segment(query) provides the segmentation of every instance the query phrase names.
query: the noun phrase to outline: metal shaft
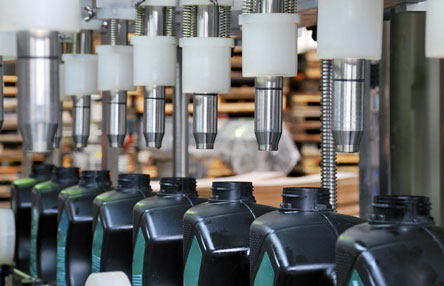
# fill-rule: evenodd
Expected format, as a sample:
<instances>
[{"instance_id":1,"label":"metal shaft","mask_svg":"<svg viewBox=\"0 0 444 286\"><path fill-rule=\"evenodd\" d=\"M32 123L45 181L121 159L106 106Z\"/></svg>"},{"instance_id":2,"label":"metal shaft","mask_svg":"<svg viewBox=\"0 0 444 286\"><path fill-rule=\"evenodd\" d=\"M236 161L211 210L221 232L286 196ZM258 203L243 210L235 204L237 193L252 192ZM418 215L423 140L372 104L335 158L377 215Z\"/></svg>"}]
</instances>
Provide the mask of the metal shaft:
<instances>
[{"instance_id":1,"label":"metal shaft","mask_svg":"<svg viewBox=\"0 0 444 286\"><path fill-rule=\"evenodd\" d=\"M19 32L17 36L18 51L17 66L17 72L20 79L18 83L18 107L19 129L23 139L23 150L26 152L49 152L53 150L54 139L58 124L58 115L60 102L59 97L59 52L58 33L40 30Z\"/></svg>"},{"instance_id":2,"label":"metal shaft","mask_svg":"<svg viewBox=\"0 0 444 286\"><path fill-rule=\"evenodd\" d=\"M363 114L364 93L365 85L364 79L365 69L365 61L357 59L348 59L344 60L334 60L333 75L334 90L333 97L333 125L332 129L337 152L355 153L359 151L359 145L364 131Z\"/></svg>"},{"instance_id":3,"label":"metal shaft","mask_svg":"<svg viewBox=\"0 0 444 286\"><path fill-rule=\"evenodd\" d=\"M274 151L278 150L278 146L282 131L283 85L283 77L261 77L256 78L255 101L255 133L258 144L258 149L262 151Z\"/></svg>"},{"instance_id":4,"label":"metal shaft","mask_svg":"<svg viewBox=\"0 0 444 286\"><path fill-rule=\"evenodd\" d=\"M57 116L57 122L58 124L56 133L54 139L54 148L60 148L60 146L63 136L63 103L64 102L60 101L59 108Z\"/></svg>"},{"instance_id":5,"label":"metal shaft","mask_svg":"<svg viewBox=\"0 0 444 286\"><path fill-rule=\"evenodd\" d=\"M72 116L73 123L72 132L72 136L74 141L74 145L76 149L86 148L90 132L90 118L91 96L87 95L80 97L72 96L73 107Z\"/></svg>"},{"instance_id":6,"label":"metal shaft","mask_svg":"<svg viewBox=\"0 0 444 286\"><path fill-rule=\"evenodd\" d=\"M77 149L81 149L86 147L90 133L90 119L91 95L85 95L79 97L73 96L72 99L73 104L72 115L72 136L75 148ZM93 30L82 30L81 32L74 35L73 38L73 54L91 54L93 47Z\"/></svg>"},{"instance_id":7,"label":"metal shaft","mask_svg":"<svg viewBox=\"0 0 444 286\"><path fill-rule=\"evenodd\" d=\"M332 88L332 60L322 60L321 69L322 74L321 81L321 177L322 187L329 189L330 195L330 203L336 211L337 199L337 179L336 158L336 154L332 131L332 103L333 99Z\"/></svg>"},{"instance_id":8,"label":"metal shaft","mask_svg":"<svg viewBox=\"0 0 444 286\"><path fill-rule=\"evenodd\" d=\"M156 148L161 148L163 138L165 131L165 86L154 86L152 87L146 87L144 93L144 103L143 128L143 132L147 147ZM145 31L147 36L162 36L166 34L166 29L173 24L168 22L174 20L166 15L167 10L165 7L151 6L147 6L145 11L146 15L146 20Z\"/></svg>"},{"instance_id":9,"label":"metal shaft","mask_svg":"<svg viewBox=\"0 0 444 286\"><path fill-rule=\"evenodd\" d=\"M110 91L109 99L107 103L108 112L107 136L110 147L115 148L119 148L123 147L124 141L126 136L127 118L127 91L121 90L116 91ZM128 21L113 19L109 21L109 37L111 45L128 45Z\"/></svg>"},{"instance_id":10,"label":"metal shaft","mask_svg":"<svg viewBox=\"0 0 444 286\"><path fill-rule=\"evenodd\" d=\"M115 91L109 93L109 97L107 102L108 106L107 107L109 112L107 117L108 123L107 128L108 126L107 135L108 141L111 147L116 148L123 147L126 134L126 130L127 124L126 120L127 110L127 95L126 91Z\"/></svg>"},{"instance_id":11,"label":"metal shaft","mask_svg":"<svg viewBox=\"0 0 444 286\"><path fill-rule=\"evenodd\" d=\"M3 77L3 59L0 55L0 130L2 126L4 121L4 93L3 84L4 86Z\"/></svg>"}]
</instances>

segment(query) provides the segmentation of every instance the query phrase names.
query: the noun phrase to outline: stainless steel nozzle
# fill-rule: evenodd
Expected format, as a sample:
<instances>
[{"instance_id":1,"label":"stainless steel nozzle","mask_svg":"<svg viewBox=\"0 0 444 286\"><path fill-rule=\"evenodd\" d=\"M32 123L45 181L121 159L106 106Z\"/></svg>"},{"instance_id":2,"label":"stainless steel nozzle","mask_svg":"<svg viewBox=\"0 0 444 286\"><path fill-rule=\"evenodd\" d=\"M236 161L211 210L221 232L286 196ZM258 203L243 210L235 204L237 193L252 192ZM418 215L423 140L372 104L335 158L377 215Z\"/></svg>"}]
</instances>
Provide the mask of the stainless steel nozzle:
<instances>
[{"instance_id":1,"label":"stainless steel nozzle","mask_svg":"<svg viewBox=\"0 0 444 286\"><path fill-rule=\"evenodd\" d=\"M59 148L63 137L63 102L60 101L58 115L57 113L58 118L57 122L58 122L56 133L54 139L54 148Z\"/></svg>"},{"instance_id":2,"label":"stainless steel nozzle","mask_svg":"<svg viewBox=\"0 0 444 286\"><path fill-rule=\"evenodd\" d=\"M91 100L91 96L84 96L80 97L72 96L73 107L72 114L73 125L72 130L72 134L74 145L76 149L86 148L90 132L90 121L91 113L90 115Z\"/></svg>"},{"instance_id":3,"label":"stainless steel nozzle","mask_svg":"<svg viewBox=\"0 0 444 286\"><path fill-rule=\"evenodd\" d=\"M108 103L108 113L107 137L110 146L114 148L119 148L123 147L126 134L126 128L127 100L127 91L116 91L109 93Z\"/></svg>"},{"instance_id":4,"label":"stainless steel nozzle","mask_svg":"<svg viewBox=\"0 0 444 286\"><path fill-rule=\"evenodd\" d=\"M54 139L58 123L58 115L60 102L59 93L59 50L58 33L40 30L19 32L17 36L18 51L17 66L17 71L19 79L18 86L18 107L19 129L23 139L23 150L26 152L49 152L53 150Z\"/></svg>"},{"instance_id":5,"label":"stainless steel nozzle","mask_svg":"<svg viewBox=\"0 0 444 286\"><path fill-rule=\"evenodd\" d=\"M193 132L196 143L196 149L213 149L215 140L217 135L217 111L218 101L217 94L194 94L193 101Z\"/></svg>"},{"instance_id":6,"label":"stainless steel nozzle","mask_svg":"<svg viewBox=\"0 0 444 286\"><path fill-rule=\"evenodd\" d=\"M283 85L283 77L258 77L256 80L255 105L255 133L258 144L258 149L261 151L277 151L282 131Z\"/></svg>"},{"instance_id":7,"label":"stainless steel nozzle","mask_svg":"<svg viewBox=\"0 0 444 286\"><path fill-rule=\"evenodd\" d=\"M333 83L334 87L333 100L333 119L332 130L337 152L353 153L359 151L359 146L363 133L364 128L363 117L363 108L365 83L364 79L365 73L365 60L353 59L348 59L344 60L334 60L333 73Z\"/></svg>"},{"instance_id":8,"label":"stainless steel nozzle","mask_svg":"<svg viewBox=\"0 0 444 286\"><path fill-rule=\"evenodd\" d=\"M162 144L162 140L164 136L165 130L165 87L159 86L160 87L146 88L145 90L144 103L143 126L143 132L146 142L146 146L153 148L160 148Z\"/></svg>"}]
</instances>

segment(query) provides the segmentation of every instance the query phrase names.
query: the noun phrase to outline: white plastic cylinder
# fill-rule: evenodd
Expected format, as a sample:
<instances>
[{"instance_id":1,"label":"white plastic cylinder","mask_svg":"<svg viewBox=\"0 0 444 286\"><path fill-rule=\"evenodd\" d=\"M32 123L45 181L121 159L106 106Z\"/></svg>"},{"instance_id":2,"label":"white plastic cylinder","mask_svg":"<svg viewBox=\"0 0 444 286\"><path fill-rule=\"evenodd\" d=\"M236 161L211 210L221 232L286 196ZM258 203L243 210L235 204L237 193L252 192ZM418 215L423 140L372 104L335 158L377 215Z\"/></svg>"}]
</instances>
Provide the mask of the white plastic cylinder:
<instances>
[{"instance_id":1,"label":"white plastic cylinder","mask_svg":"<svg viewBox=\"0 0 444 286\"><path fill-rule=\"evenodd\" d=\"M228 93L231 86L231 49L234 45L234 40L227 38L181 38L180 45L183 49L183 60L182 77L183 93Z\"/></svg>"},{"instance_id":2,"label":"white plastic cylinder","mask_svg":"<svg viewBox=\"0 0 444 286\"><path fill-rule=\"evenodd\" d=\"M317 28L318 48L318 57L322 59L334 59L353 58L360 59L377 60L381 59L382 51L383 11L383 0L319 0L318 5L318 24Z\"/></svg>"},{"instance_id":3,"label":"white plastic cylinder","mask_svg":"<svg viewBox=\"0 0 444 286\"><path fill-rule=\"evenodd\" d=\"M85 286L131 286L131 284L128 278L123 272L117 271L115 272L108 272L94 273L90 274L86 282Z\"/></svg>"},{"instance_id":4,"label":"white plastic cylinder","mask_svg":"<svg viewBox=\"0 0 444 286\"><path fill-rule=\"evenodd\" d=\"M300 20L300 16L296 14L278 13L273 14L245 14L240 16L240 23L242 26L242 68L244 77L275 76L281 76L288 77L297 75L298 61L297 47L298 27Z\"/></svg>"},{"instance_id":5,"label":"white plastic cylinder","mask_svg":"<svg viewBox=\"0 0 444 286\"><path fill-rule=\"evenodd\" d=\"M17 51L17 45L16 32L0 32L0 56L7 57L16 57Z\"/></svg>"},{"instance_id":6,"label":"white plastic cylinder","mask_svg":"<svg viewBox=\"0 0 444 286\"><path fill-rule=\"evenodd\" d=\"M0 29L10 31L18 31L36 29L40 29L64 32L78 32L80 29L80 21L81 17L80 12L80 1L78 0L20 0L7 0L3 1L0 1Z\"/></svg>"},{"instance_id":7,"label":"white plastic cylinder","mask_svg":"<svg viewBox=\"0 0 444 286\"><path fill-rule=\"evenodd\" d=\"M12 265L13 261L15 245L15 220L13 211L10 209L0 208L0 265Z\"/></svg>"},{"instance_id":8,"label":"white plastic cylinder","mask_svg":"<svg viewBox=\"0 0 444 286\"><path fill-rule=\"evenodd\" d=\"M427 4L426 22L426 56L436 58L444 58L444 36L443 32L444 28L444 0L428 0L426 4Z\"/></svg>"},{"instance_id":9,"label":"white plastic cylinder","mask_svg":"<svg viewBox=\"0 0 444 286\"><path fill-rule=\"evenodd\" d=\"M135 36L131 39L134 49L134 85L139 86L145 86L149 87L154 86L174 86L176 82L177 49L177 44L176 37L164 36Z\"/></svg>"},{"instance_id":10,"label":"white plastic cylinder","mask_svg":"<svg viewBox=\"0 0 444 286\"><path fill-rule=\"evenodd\" d=\"M115 46L107 45L96 46L96 51L98 55L98 89L102 91L109 90L134 90L135 88L133 82L133 46L125 46L119 45Z\"/></svg>"},{"instance_id":11,"label":"white plastic cylinder","mask_svg":"<svg viewBox=\"0 0 444 286\"><path fill-rule=\"evenodd\" d=\"M64 75L65 94L78 96L89 95L98 93L97 83L98 63L98 56L89 54L64 54L62 57L65 67L64 71L65 77Z\"/></svg>"},{"instance_id":12,"label":"white plastic cylinder","mask_svg":"<svg viewBox=\"0 0 444 286\"><path fill-rule=\"evenodd\" d=\"M146 0L140 4L142 5L140 6L152 6L169 7L176 7L177 5L177 1L175 0Z\"/></svg>"},{"instance_id":13,"label":"white plastic cylinder","mask_svg":"<svg viewBox=\"0 0 444 286\"><path fill-rule=\"evenodd\" d=\"M180 3L181 6L186 6L205 5L214 5L214 3L209 0L181 0ZM234 5L234 0L218 0L217 3L220 6L230 6L230 7Z\"/></svg>"}]
</instances>

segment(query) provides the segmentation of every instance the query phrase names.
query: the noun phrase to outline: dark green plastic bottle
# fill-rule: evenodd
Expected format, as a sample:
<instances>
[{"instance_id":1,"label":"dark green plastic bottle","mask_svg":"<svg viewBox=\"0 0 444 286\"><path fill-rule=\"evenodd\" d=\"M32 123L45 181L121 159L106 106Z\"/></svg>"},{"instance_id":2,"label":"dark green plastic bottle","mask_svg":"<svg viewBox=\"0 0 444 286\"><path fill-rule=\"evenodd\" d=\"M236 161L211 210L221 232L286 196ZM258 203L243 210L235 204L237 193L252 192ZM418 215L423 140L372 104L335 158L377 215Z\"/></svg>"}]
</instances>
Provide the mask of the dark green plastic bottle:
<instances>
[{"instance_id":1,"label":"dark green plastic bottle","mask_svg":"<svg viewBox=\"0 0 444 286\"><path fill-rule=\"evenodd\" d=\"M93 273L110 271L123 271L131 280L131 274L133 250L132 236L133 234L133 209L137 202L145 198L157 195L152 190L150 186L150 176L145 174L120 174L118 177L118 185L114 191L109 191L99 195L94 199L93 206L93 227L92 270Z\"/></svg>"},{"instance_id":2,"label":"dark green plastic bottle","mask_svg":"<svg viewBox=\"0 0 444 286\"><path fill-rule=\"evenodd\" d=\"M196 189L196 180L193 178L177 178L162 178L160 182L160 190L157 196L151 197L138 202L134 208L134 230L133 235L134 245L134 249L132 269L132 286L138 286L183 285L183 216L188 209L194 206L207 201L207 199L199 198Z\"/></svg>"},{"instance_id":3,"label":"dark green plastic bottle","mask_svg":"<svg viewBox=\"0 0 444 286\"><path fill-rule=\"evenodd\" d=\"M15 215L16 229L15 252L15 267L24 272L28 273L30 268L29 260L30 254L30 240L31 220L32 190L34 186L51 178L54 165L45 164L38 162L34 162L31 168L31 172L29 177L15 180L11 186L11 207Z\"/></svg>"},{"instance_id":4,"label":"dark green plastic bottle","mask_svg":"<svg viewBox=\"0 0 444 286\"><path fill-rule=\"evenodd\" d=\"M373 213L370 217L368 222L351 227L339 237L336 247L337 278L339 286L433 286L444 285L444 228L436 226L433 219L430 215L431 204L429 198L417 196L379 196L374 198L373 207Z\"/></svg>"},{"instance_id":5,"label":"dark green plastic bottle","mask_svg":"<svg viewBox=\"0 0 444 286\"><path fill-rule=\"evenodd\" d=\"M335 247L338 236L347 229L364 221L358 218L333 212L332 208L329 202L330 197L328 189L318 188L284 188L282 196L283 201L280 209L266 214L257 218L252 224L250 230L250 257L251 285L258 286L271 286L275 285L284 286L299 285L322 286L335 286L334 274L335 264Z\"/></svg>"},{"instance_id":6,"label":"dark green plastic bottle","mask_svg":"<svg viewBox=\"0 0 444 286\"><path fill-rule=\"evenodd\" d=\"M102 193L110 190L112 185L109 171L104 170L102 171L83 171L78 185L63 190L59 195L58 206L59 210L58 215L57 263L57 286L81 286L85 285L86 280L91 271L92 230L92 211L93 201L96 196Z\"/></svg>"},{"instance_id":7,"label":"dark green plastic bottle","mask_svg":"<svg viewBox=\"0 0 444 286\"><path fill-rule=\"evenodd\" d=\"M249 285L249 232L251 223L259 216L276 209L274 207L256 204L254 196L252 182L214 182L212 186L212 195L207 203L201 204L189 209L185 214L184 219L184 259L185 263L184 276L184 286L211 285L217 286L228 285Z\"/></svg>"},{"instance_id":8,"label":"dark green plastic bottle","mask_svg":"<svg viewBox=\"0 0 444 286\"><path fill-rule=\"evenodd\" d=\"M34 187L32 191L32 209L30 267L31 275L40 278L48 284L55 284L56 280L57 248L57 227L58 205L58 196L61 190L74 185L78 183L79 177L79 168L70 167L70 168L58 167L54 169L53 175L51 180L39 184Z\"/></svg>"}]
</instances>

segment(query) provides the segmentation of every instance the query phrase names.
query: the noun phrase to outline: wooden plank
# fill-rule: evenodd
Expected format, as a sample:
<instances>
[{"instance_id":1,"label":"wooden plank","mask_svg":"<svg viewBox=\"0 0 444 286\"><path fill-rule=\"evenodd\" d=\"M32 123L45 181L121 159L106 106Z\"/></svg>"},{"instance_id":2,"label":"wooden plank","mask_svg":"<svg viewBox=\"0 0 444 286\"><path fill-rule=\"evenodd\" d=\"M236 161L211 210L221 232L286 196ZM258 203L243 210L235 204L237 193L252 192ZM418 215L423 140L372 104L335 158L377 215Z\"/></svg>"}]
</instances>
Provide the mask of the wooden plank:
<instances>
[{"instance_id":1,"label":"wooden plank","mask_svg":"<svg viewBox=\"0 0 444 286\"><path fill-rule=\"evenodd\" d=\"M18 134L0 134L0 143L11 143L22 142L22 137Z\"/></svg>"}]
</instances>

